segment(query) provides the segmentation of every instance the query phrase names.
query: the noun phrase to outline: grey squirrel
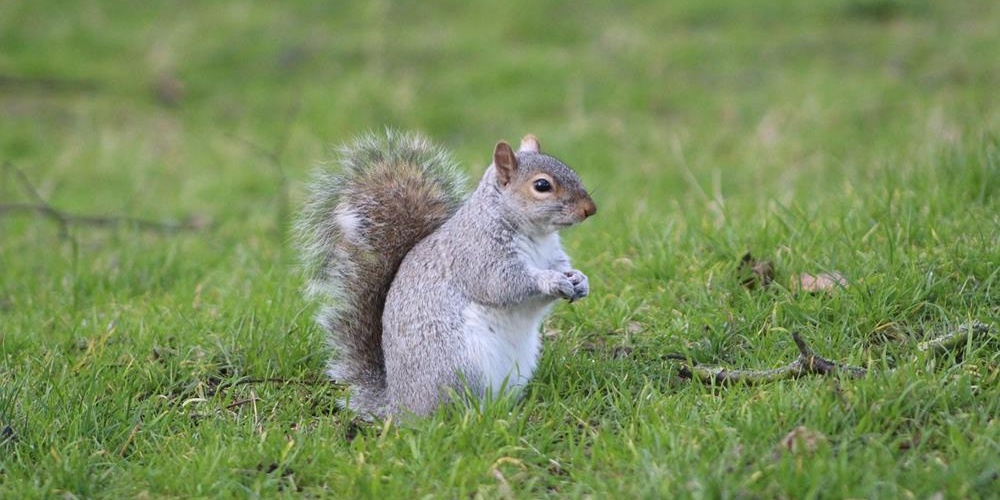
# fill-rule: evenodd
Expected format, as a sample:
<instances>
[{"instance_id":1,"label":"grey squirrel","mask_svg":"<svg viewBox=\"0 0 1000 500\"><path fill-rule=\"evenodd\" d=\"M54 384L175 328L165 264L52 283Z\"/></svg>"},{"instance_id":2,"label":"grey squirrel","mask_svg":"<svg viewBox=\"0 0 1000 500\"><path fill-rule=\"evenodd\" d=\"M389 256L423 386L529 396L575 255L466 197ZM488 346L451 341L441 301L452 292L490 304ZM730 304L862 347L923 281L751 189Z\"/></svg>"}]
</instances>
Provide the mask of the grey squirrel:
<instances>
[{"instance_id":1,"label":"grey squirrel","mask_svg":"<svg viewBox=\"0 0 1000 500\"><path fill-rule=\"evenodd\" d=\"M575 172L560 161L541 152L535 136L525 136L517 153L503 140L494 147L493 160L475 191L464 200L464 180L449 155L420 136L387 130L384 134L369 134L340 149L340 172L319 170L309 187L308 198L295 226L307 278L307 295L324 301L316 320L325 331L334 354L327 371L333 379L350 385L348 406L366 418L429 413L449 398L449 391L480 396L518 389L531 379L540 353L540 325L557 299L572 301L589 295L588 277L571 267L556 231L580 222L596 212L596 206Z\"/></svg>"}]
</instances>

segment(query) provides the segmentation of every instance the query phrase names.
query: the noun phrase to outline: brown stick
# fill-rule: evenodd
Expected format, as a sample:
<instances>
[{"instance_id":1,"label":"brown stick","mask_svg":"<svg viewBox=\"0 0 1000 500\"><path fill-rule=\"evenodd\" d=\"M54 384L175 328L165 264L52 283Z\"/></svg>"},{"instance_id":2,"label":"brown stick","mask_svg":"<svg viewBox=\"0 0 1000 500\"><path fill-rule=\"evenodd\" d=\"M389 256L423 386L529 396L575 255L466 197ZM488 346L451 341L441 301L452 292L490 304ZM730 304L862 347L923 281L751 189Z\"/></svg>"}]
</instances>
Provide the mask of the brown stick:
<instances>
[{"instance_id":1,"label":"brown stick","mask_svg":"<svg viewBox=\"0 0 1000 500\"><path fill-rule=\"evenodd\" d=\"M50 205L13 203L11 204L0 204L0 216L8 214L25 213L34 213L54 221L62 227L73 225L84 225L101 227L120 226L131 226L144 230L167 232L174 232L203 229L204 225L192 222L177 223L156 221L128 216L108 215L80 215L68 213L54 208Z\"/></svg>"},{"instance_id":2,"label":"brown stick","mask_svg":"<svg viewBox=\"0 0 1000 500\"><path fill-rule=\"evenodd\" d=\"M789 364L779 368L764 370L743 370L729 369L722 367L702 365L682 365L678 373L682 378L695 379L705 383L726 384L735 384L739 383L749 385L801 377L807 375L832 375L843 373L850 377L857 378L865 376L868 371L864 368L841 364L819 356L810 348L797 332L793 332L792 337L799 351L799 357Z\"/></svg>"},{"instance_id":3,"label":"brown stick","mask_svg":"<svg viewBox=\"0 0 1000 500\"><path fill-rule=\"evenodd\" d=\"M69 213L58 209L51 205L32 184L25 173L9 162L5 162L4 167L13 172L26 193L35 200L35 203L8 203L0 204L0 216L23 213L32 213L51 220L58 225L62 236L68 236L68 228L72 225L81 225L102 227L119 226L130 226L143 230L165 232L177 232L187 230L198 230L203 228L206 224L192 221L181 223L161 222L129 216L109 215L81 215Z\"/></svg>"},{"instance_id":4,"label":"brown stick","mask_svg":"<svg viewBox=\"0 0 1000 500\"><path fill-rule=\"evenodd\" d=\"M270 164L277 178L277 198L278 208L276 228L279 232L283 231L284 226L290 219L290 188L288 178L282 160L283 155L290 142L292 131L292 126L297 119L301 110L301 102L296 102L286 114L283 126L278 140L271 149L265 148L254 142L238 136L232 136L237 140L251 149Z\"/></svg>"},{"instance_id":5,"label":"brown stick","mask_svg":"<svg viewBox=\"0 0 1000 500\"><path fill-rule=\"evenodd\" d=\"M973 320L958 325L954 330L917 344L918 351L930 351L936 353L941 353L949 351L964 344L971 339L982 336L983 338L993 330L990 325Z\"/></svg>"},{"instance_id":6,"label":"brown stick","mask_svg":"<svg viewBox=\"0 0 1000 500\"><path fill-rule=\"evenodd\" d=\"M682 365L678 372L682 378L695 379L705 383L726 384L742 383L749 384L763 383L788 378L796 378L806 375L831 375L842 373L855 378L862 377L867 373L867 369L841 364L816 355L796 331L792 335L800 354L798 358L787 366L766 370L738 370L706 365ZM968 321L941 335L920 343L916 346L919 351L938 353L949 352L967 343L989 335L993 330L992 326L978 321Z\"/></svg>"}]
</instances>

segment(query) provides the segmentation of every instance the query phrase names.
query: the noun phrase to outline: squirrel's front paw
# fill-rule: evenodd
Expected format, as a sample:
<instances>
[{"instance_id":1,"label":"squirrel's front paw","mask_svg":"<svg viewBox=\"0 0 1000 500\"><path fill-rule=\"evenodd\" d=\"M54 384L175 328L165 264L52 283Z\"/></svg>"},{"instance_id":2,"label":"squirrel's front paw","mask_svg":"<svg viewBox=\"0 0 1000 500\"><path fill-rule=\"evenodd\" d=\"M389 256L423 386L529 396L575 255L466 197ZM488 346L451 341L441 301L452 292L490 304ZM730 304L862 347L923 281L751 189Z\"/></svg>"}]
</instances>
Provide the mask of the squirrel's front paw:
<instances>
[{"instance_id":1,"label":"squirrel's front paw","mask_svg":"<svg viewBox=\"0 0 1000 500\"><path fill-rule=\"evenodd\" d=\"M567 274L554 271L544 271L538 275L538 284L541 292L545 295L572 300L576 299L576 292L573 283Z\"/></svg>"},{"instance_id":2,"label":"squirrel's front paw","mask_svg":"<svg viewBox=\"0 0 1000 500\"><path fill-rule=\"evenodd\" d=\"M589 281L586 275L576 269L563 273L569 280L573 286L574 294L570 301L571 301L585 297L589 294Z\"/></svg>"}]
</instances>

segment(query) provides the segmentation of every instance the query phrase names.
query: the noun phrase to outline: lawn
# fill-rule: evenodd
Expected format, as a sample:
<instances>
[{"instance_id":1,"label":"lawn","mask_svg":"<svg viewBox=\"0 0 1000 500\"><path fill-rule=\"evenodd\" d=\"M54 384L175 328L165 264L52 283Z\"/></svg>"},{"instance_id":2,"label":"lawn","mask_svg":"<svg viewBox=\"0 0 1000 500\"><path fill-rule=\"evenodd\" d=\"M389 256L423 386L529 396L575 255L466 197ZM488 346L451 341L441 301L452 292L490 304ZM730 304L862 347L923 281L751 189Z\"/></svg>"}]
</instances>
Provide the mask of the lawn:
<instances>
[{"instance_id":1,"label":"lawn","mask_svg":"<svg viewBox=\"0 0 1000 500\"><path fill-rule=\"evenodd\" d=\"M972 498L1000 496L1000 8L992 1L889 0L596 2L220 2L6 0L0 4L0 497L527 497ZM363 423L336 405L344 390L323 380L324 335L311 321L317 305L305 301L289 229L313 167L331 162L331 146L385 126L421 132L452 152L472 179L479 178L497 141L535 133L544 149L574 167L595 196L597 216L563 234L566 251L590 278L591 297L557 307L545 325L544 353L523 399L472 409L452 407L405 426ZM685 362L756 370L778 367L796 359L795 331L823 356L868 370L864 377L817 376L724 387L680 377ZM974 320L992 328L944 353L921 352L916 345ZM742 286L738 266L746 252L773 265L775 282L767 288ZM796 286L801 275L837 272L846 283L813 293Z\"/></svg>"}]
</instances>

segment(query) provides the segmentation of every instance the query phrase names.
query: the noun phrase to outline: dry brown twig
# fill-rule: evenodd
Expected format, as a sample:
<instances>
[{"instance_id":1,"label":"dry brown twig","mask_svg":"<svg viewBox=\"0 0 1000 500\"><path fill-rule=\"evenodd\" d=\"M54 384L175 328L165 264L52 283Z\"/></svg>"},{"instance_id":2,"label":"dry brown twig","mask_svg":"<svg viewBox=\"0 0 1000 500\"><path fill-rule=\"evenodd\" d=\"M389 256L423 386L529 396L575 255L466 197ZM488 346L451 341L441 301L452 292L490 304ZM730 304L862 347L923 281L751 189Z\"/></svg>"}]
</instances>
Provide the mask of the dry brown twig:
<instances>
[{"instance_id":1,"label":"dry brown twig","mask_svg":"<svg viewBox=\"0 0 1000 500\"><path fill-rule=\"evenodd\" d=\"M683 378L722 385L737 384L749 385L796 378L808 375L834 375L843 374L852 378L859 378L867 375L867 369L839 363L817 355L797 332L793 332L792 337L799 351L799 357L787 365L778 368L762 370L741 370L709 365L693 365L683 364L679 370L679 375ZM946 353L981 337L986 337L992 330L992 326L976 321L968 321L947 332L917 345L917 350L935 353Z\"/></svg>"},{"instance_id":2,"label":"dry brown twig","mask_svg":"<svg viewBox=\"0 0 1000 500\"><path fill-rule=\"evenodd\" d=\"M841 373L854 378L863 377L868 371L864 368L841 364L818 355L811 349L797 332L793 332L792 337L799 351L799 357L787 365L778 368L763 370L743 370L707 365L683 365L680 369L680 377L685 378L695 379L705 383L726 384L740 383L745 384L752 384L770 382L783 379L796 378L807 375L832 375Z\"/></svg>"},{"instance_id":3,"label":"dry brown twig","mask_svg":"<svg viewBox=\"0 0 1000 500\"><path fill-rule=\"evenodd\" d=\"M129 226L142 230L171 233L175 232L197 230L205 228L208 224L204 221L192 219L182 222L168 222L156 221L124 215L82 215L70 213L56 208L47 201L38 191L30 181L25 173L7 161L4 165L6 170L12 171L23 189L34 201L33 203L0 203L0 216L28 213L32 213L55 222L59 227L61 237L68 237L69 226L78 225L102 227L123 226Z\"/></svg>"},{"instance_id":4,"label":"dry brown twig","mask_svg":"<svg viewBox=\"0 0 1000 500\"><path fill-rule=\"evenodd\" d=\"M230 136L250 149L265 160L271 167L277 178L277 201L278 207L276 221L276 227L281 235L284 226L290 219L290 183L282 159L287 148L290 143L293 131L293 126L297 120L301 110L301 102L295 102L286 113L279 137L271 149L262 146L246 138L234 135Z\"/></svg>"},{"instance_id":5,"label":"dry brown twig","mask_svg":"<svg viewBox=\"0 0 1000 500\"><path fill-rule=\"evenodd\" d=\"M972 320L961 324L949 332L943 334L917 344L917 349L923 352L942 353L950 351L963 345L970 340L974 340L979 337L985 337L990 333L992 329L990 325L978 321Z\"/></svg>"}]
</instances>

